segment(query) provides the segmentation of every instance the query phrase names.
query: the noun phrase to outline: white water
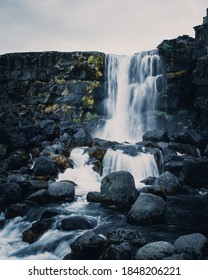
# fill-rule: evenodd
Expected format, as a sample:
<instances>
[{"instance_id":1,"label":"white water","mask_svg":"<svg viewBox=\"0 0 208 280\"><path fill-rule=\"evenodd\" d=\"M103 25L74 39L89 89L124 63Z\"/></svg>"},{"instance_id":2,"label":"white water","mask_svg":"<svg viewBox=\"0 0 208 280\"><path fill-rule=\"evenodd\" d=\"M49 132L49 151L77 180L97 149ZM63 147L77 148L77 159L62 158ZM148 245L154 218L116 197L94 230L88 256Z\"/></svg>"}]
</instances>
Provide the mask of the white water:
<instances>
[{"instance_id":1,"label":"white water","mask_svg":"<svg viewBox=\"0 0 208 280\"><path fill-rule=\"evenodd\" d=\"M108 97L105 104L107 115L107 120L105 126L96 132L96 137L111 140L115 140L121 142L127 141L130 142L137 142L141 140L144 133L149 130L155 129L156 123L154 113L157 96L157 92L156 81L158 77L162 72L161 62L156 50L151 52L142 52L133 56L125 56L109 55L107 58L107 91Z\"/></svg>"},{"instance_id":2,"label":"white water","mask_svg":"<svg viewBox=\"0 0 208 280\"><path fill-rule=\"evenodd\" d=\"M150 176L158 177L158 169L155 161L153 156L150 154L141 153L136 156L133 157L129 155L125 154L120 150L112 151L114 150L109 149L106 154L103 161L104 170L103 171L103 176L104 176L112 172L119 171L129 171L133 176L135 181L136 187L140 188L140 181Z\"/></svg>"}]
</instances>

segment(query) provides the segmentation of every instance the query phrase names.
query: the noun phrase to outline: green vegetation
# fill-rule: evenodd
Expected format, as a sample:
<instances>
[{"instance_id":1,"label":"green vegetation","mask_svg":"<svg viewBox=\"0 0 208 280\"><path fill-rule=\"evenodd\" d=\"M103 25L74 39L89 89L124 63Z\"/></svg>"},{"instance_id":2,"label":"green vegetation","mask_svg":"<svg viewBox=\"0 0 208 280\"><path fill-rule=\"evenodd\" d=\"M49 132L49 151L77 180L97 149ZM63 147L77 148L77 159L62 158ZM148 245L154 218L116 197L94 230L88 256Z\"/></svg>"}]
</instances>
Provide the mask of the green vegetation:
<instances>
[{"instance_id":1,"label":"green vegetation","mask_svg":"<svg viewBox=\"0 0 208 280\"><path fill-rule=\"evenodd\" d=\"M176 72L171 72L167 73L167 77L170 79L171 79L183 76L184 75L188 72L186 71L181 70Z\"/></svg>"},{"instance_id":2,"label":"green vegetation","mask_svg":"<svg viewBox=\"0 0 208 280\"><path fill-rule=\"evenodd\" d=\"M174 47L171 45L167 43L164 43L163 46L163 51L165 56L171 56L174 52Z\"/></svg>"},{"instance_id":3,"label":"green vegetation","mask_svg":"<svg viewBox=\"0 0 208 280\"><path fill-rule=\"evenodd\" d=\"M102 55L91 55L88 59L88 64L93 64L95 67L95 72L96 78L101 78L103 76L102 69L102 68L104 64L104 60Z\"/></svg>"},{"instance_id":4,"label":"green vegetation","mask_svg":"<svg viewBox=\"0 0 208 280\"><path fill-rule=\"evenodd\" d=\"M172 121L173 120L173 116L169 114L165 111L155 111L155 116L158 118L162 118L166 120L167 121Z\"/></svg>"},{"instance_id":5,"label":"green vegetation","mask_svg":"<svg viewBox=\"0 0 208 280\"><path fill-rule=\"evenodd\" d=\"M83 108L88 109L93 109L94 101L94 99L92 95L86 95L82 98Z\"/></svg>"}]
</instances>

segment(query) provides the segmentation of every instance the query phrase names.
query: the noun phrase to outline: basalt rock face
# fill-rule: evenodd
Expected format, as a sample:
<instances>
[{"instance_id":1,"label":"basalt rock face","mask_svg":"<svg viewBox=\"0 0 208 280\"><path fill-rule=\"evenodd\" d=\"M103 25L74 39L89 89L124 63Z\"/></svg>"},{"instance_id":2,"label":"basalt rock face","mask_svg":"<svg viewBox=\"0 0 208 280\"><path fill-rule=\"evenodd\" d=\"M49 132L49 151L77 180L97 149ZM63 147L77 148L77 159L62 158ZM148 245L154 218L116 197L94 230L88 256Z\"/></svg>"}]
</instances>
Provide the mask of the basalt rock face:
<instances>
[{"instance_id":1,"label":"basalt rock face","mask_svg":"<svg viewBox=\"0 0 208 280\"><path fill-rule=\"evenodd\" d=\"M0 142L0 146L2 157L5 157L8 152L6 148L8 146L12 149L22 148L34 144L39 135L43 136L41 140L52 140L59 135L60 131L65 127L65 121L78 123L84 121L92 121L102 114L102 103L104 92L104 74L105 54L97 52L74 52L70 53L56 52L35 52L33 53L17 53L1 55L0 58L0 113L0 132L2 136Z\"/></svg>"},{"instance_id":2,"label":"basalt rock face","mask_svg":"<svg viewBox=\"0 0 208 280\"><path fill-rule=\"evenodd\" d=\"M165 40L158 46L159 52L163 62L164 71L164 75L158 79L159 96L157 103L157 110L156 114L162 127L172 127L172 131L176 129L180 130L185 126L191 128L197 128L205 130L208 126L208 74L208 15L204 19L203 24L195 27L195 39L186 35L170 40Z\"/></svg>"}]
</instances>

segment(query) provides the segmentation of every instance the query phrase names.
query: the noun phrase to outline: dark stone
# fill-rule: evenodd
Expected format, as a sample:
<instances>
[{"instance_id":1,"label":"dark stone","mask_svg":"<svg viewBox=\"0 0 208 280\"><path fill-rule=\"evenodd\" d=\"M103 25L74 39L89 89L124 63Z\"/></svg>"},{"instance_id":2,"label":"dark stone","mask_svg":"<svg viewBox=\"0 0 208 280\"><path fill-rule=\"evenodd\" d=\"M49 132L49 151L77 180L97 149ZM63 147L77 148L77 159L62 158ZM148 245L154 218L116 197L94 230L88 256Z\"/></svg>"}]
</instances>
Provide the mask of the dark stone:
<instances>
[{"instance_id":1,"label":"dark stone","mask_svg":"<svg viewBox=\"0 0 208 280\"><path fill-rule=\"evenodd\" d=\"M173 154L168 154L170 155L165 155L163 159L164 159L164 171L167 171L178 177L180 177L182 174L182 170L183 166L184 156L180 156Z\"/></svg>"},{"instance_id":2,"label":"dark stone","mask_svg":"<svg viewBox=\"0 0 208 280\"><path fill-rule=\"evenodd\" d=\"M89 154L90 158L94 158L98 160L102 161L105 155L107 150L104 148L98 146L94 146L85 150L85 154L87 152Z\"/></svg>"},{"instance_id":3,"label":"dark stone","mask_svg":"<svg viewBox=\"0 0 208 280\"><path fill-rule=\"evenodd\" d=\"M135 184L133 176L128 172L124 171L117 171L119 172L114 172L107 175L102 179L101 184L101 195L102 203L107 204L111 204L119 206L126 206L133 203L136 199L138 195L138 193L135 187Z\"/></svg>"},{"instance_id":4,"label":"dark stone","mask_svg":"<svg viewBox=\"0 0 208 280\"><path fill-rule=\"evenodd\" d=\"M44 119L46 120L42 120L39 122L39 126L41 130L42 134L42 135L49 136L53 135L54 136L58 135L57 130L56 132L57 128L57 127L54 120L50 120Z\"/></svg>"},{"instance_id":5,"label":"dark stone","mask_svg":"<svg viewBox=\"0 0 208 280\"><path fill-rule=\"evenodd\" d=\"M89 192L88 191L87 196L86 198L88 202L92 202L99 203L101 202L100 193L101 192Z\"/></svg>"},{"instance_id":6,"label":"dark stone","mask_svg":"<svg viewBox=\"0 0 208 280\"><path fill-rule=\"evenodd\" d=\"M207 145L203 153L203 155L208 157L208 145Z\"/></svg>"},{"instance_id":7,"label":"dark stone","mask_svg":"<svg viewBox=\"0 0 208 280\"><path fill-rule=\"evenodd\" d=\"M25 203L27 203L27 204L36 206L37 205L43 205L49 203L49 194L47 190L43 189L41 189L30 195L25 199Z\"/></svg>"},{"instance_id":8,"label":"dark stone","mask_svg":"<svg viewBox=\"0 0 208 280\"><path fill-rule=\"evenodd\" d=\"M140 190L139 188L139 193L150 193L154 195L156 195L160 197L164 200L166 201L167 199L167 195L165 190L161 187L160 189L160 187L154 188L156 187L146 186L144 188L143 186Z\"/></svg>"},{"instance_id":9,"label":"dark stone","mask_svg":"<svg viewBox=\"0 0 208 280\"><path fill-rule=\"evenodd\" d=\"M164 215L166 208L166 204L164 200L160 197L149 193L140 193L139 197L138 197L127 216L127 221L131 223L140 224L145 224L162 222L164 219Z\"/></svg>"},{"instance_id":10,"label":"dark stone","mask_svg":"<svg viewBox=\"0 0 208 280\"><path fill-rule=\"evenodd\" d=\"M168 132L165 130L154 130L146 132L143 136L143 141L144 141L161 142L163 142L161 141L167 142L169 141Z\"/></svg>"},{"instance_id":11,"label":"dark stone","mask_svg":"<svg viewBox=\"0 0 208 280\"><path fill-rule=\"evenodd\" d=\"M159 241L155 242L149 243L139 249L136 254L135 257L136 260L160 260L164 258L174 254L176 250L175 249L175 248L171 243L163 241Z\"/></svg>"},{"instance_id":12,"label":"dark stone","mask_svg":"<svg viewBox=\"0 0 208 280\"><path fill-rule=\"evenodd\" d=\"M175 142L185 144L189 144L194 146L200 149L200 151L203 151L206 146L207 142L207 135L203 135L199 130L194 129L190 129L188 130L184 130L184 131L179 133L175 133L171 135L171 140Z\"/></svg>"},{"instance_id":13,"label":"dark stone","mask_svg":"<svg viewBox=\"0 0 208 280\"><path fill-rule=\"evenodd\" d=\"M7 159L5 160L4 164L4 168L7 170L18 170L22 167L26 165L28 160L29 160L29 157L25 150L21 149L20 149L11 153Z\"/></svg>"},{"instance_id":14,"label":"dark stone","mask_svg":"<svg viewBox=\"0 0 208 280\"><path fill-rule=\"evenodd\" d=\"M181 183L177 177L168 171L166 171L157 178L154 182L152 186L156 188L160 187L159 188L161 191L161 189L163 190L169 195L177 193L181 191Z\"/></svg>"},{"instance_id":15,"label":"dark stone","mask_svg":"<svg viewBox=\"0 0 208 280\"><path fill-rule=\"evenodd\" d=\"M176 143L172 142L168 145L169 148L174 150L181 154L184 154L195 157L200 157L200 153L198 149L195 147L189 144Z\"/></svg>"},{"instance_id":16,"label":"dark stone","mask_svg":"<svg viewBox=\"0 0 208 280\"><path fill-rule=\"evenodd\" d=\"M22 217L24 217L28 210L29 209L27 205L23 203L16 203L18 204L14 204L9 206L8 207L6 211L6 214L5 215L6 219L12 219L19 216Z\"/></svg>"},{"instance_id":17,"label":"dark stone","mask_svg":"<svg viewBox=\"0 0 208 280\"><path fill-rule=\"evenodd\" d=\"M93 142L93 145L103 147L101 148L107 149L112 148L117 144L119 143L115 141L110 141L102 139L96 138L95 138Z\"/></svg>"},{"instance_id":18,"label":"dark stone","mask_svg":"<svg viewBox=\"0 0 208 280\"><path fill-rule=\"evenodd\" d=\"M78 216L72 216L70 217L69 217L62 219L61 224L61 226L60 226L62 230L67 231L81 229L91 229L95 227L97 223L96 220L88 217Z\"/></svg>"},{"instance_id":19,"label":"dark stone","mask_svg":"<svg viewBox=\"0 0 208 280\"><path fill-rule=\"evenodd\" d=\"M146 185L152 185L156 178L157 177L152 177L150 176L146 178L141 181L140 182Z\"/></svg>"},{"instance_id":20,"label":"dark stone","mask_svg":"<svg viewBox=\"0 0 208 280\"><path fill-rule=\"evenodd\" d=\"M64 211L59 209L53 208L50 209L48 209L44 210L44 211L41 215L40 220L47 219L60 215L66 215L70 213L68 211Z\"/></svg>"},{"instance_id":21,"label":"dark stone","mask_svg":"<svg viewBox=\"0 0 208 280\"><path fill-rule=\"evenodd\" d=\"M96 172L102 176L103 170L103 166L100 160L94 159L96 158L91 158L88 162L88 164L93 165L92 169Z\"/></svg>"},{"instance_id":22,"label":"dark stone","mask_svg":"<svg viewBox=\"0 0 208 280\"><path fill-rule=\"evenodd\" d=\"M200 233L194 233L192 234L180 236L178 239L175 240L174 245L175 246L178 253L184 253L188 255L191 259L200 259L208 254L208 241L206 237Z\"/></svg>"},{"instance_id":23,"label":"dark stone","mask_svg":"<svg viewBox=\"0 0 208 280\"><path fill-rule=\"evenodd\" d=\"M133 247L140 247L146 244L147 242L138 231L134 230L123 229L121 228L117 228L116 230L110 231L107 235L107 239L105 243L105 247L107 247L112 244L118 245L123 243L127 242Z\"/></svg>"},{"instance_id":24,"label":"dark stone","mask_svg":"<svg viewBox=\"0 0 208 280\"><path fill-rule=\"evenodd\" d=\"M184 160L183 164L183 168L184 182L193 187L199 188L200 187L207 187L208 185L208 159L204 158L188 158Z\"/></svg>"},{"instance_id":25,"label":"dark stone","mask_svg":"<svg viewBox=\"0 0 208 280\"><path fill-rule=\"evenodd\" d=\"M19 184L18 184L14 182L6 182L8 183L1 184L0 187L0 208L3 207L16 203L20 201L22 196L22 192L20 187Z\"/></svg>"},{"instance_id":26,"label":"dark stone","mask_svg":"<svg viewBox=\"0 0 208 280\"><path fill-rule=\"evenodd\" d=\"M64 155L62 154L56 156L52 156L53 161L57 167L61 172L63 172L68 168L72 168L72 169L74 168L74 164L73 161Z\"/></svg>"},{"instance_id":27,"label":"dark stone","mask_svg":"<svg viewBox=\"0 0 208 280\"><path fill-rule=\"evenodd\" d=\"M75 188L76 184L74 182L70 181L60 181L58 182L54 182L50 184L49 185L48 190L50 202L69 202L74 200L75 194Z\"/></svg>"},{"instance_id":28,"label":"dark stone","mask_svg":"<svg viewBox=\"0 0 208 280\"><path fill-rule=\"evenodd\" d=\"M103 246L105 241L103 238L96 234L92 231L88 231L82 235L75 240L71 245L71 253L72 259L79 260L95 260L99 259L100 255L102 254Z\"/></svg>"},{"instance_id":29,"label":"dark stone","mask_svg":"<svg viewBox=\"0 0 208 280\"><path fill-rule=\"evenodd\" d=\"M124 242L118 245L113 244L106 248L102 254L99 258L99 260L128 260L132 258L132 254L133 252L132 248L129 244L128 242Z\"/></svg>"},{"instance_id":30,"label":"dark stone","mask_svg":"<svg viewBox=\"0 0 208 280\"><path fill-rule=\"evenodd\" d=\"M79 146L91 146L93 142L93 140L90 134L86 129L82 127L82 128L79 129L78 132L75 133L73 137L75 139L73 139L78 145Z\"/></svg>"},{"instance_id":31,"label":"dark stone","mask_svg":"<svg viewBox=\"0 0 208 280\"><path fill-rule=\"evenodd\" d=\"M23 241L28 243L30 244L35 242L49 229L50 229L54 222L54 219L50 218L52 219L46 219L36 222L32 224L31 228L30 228L23 232Z\"/></svg>"},{"instance_id":32,"label":"dark stone","mask_svg":"<svg viewBox=\"0 0 208 280\"><path fill-rule=\"evenodd\" d=\"M58 172L57 168L53 162L49 157L42 156L42 157L37 158L34 165L33 170L35 176L45 176L49 175L52 176L56 176Z\"/></svg>"}]
</instances>

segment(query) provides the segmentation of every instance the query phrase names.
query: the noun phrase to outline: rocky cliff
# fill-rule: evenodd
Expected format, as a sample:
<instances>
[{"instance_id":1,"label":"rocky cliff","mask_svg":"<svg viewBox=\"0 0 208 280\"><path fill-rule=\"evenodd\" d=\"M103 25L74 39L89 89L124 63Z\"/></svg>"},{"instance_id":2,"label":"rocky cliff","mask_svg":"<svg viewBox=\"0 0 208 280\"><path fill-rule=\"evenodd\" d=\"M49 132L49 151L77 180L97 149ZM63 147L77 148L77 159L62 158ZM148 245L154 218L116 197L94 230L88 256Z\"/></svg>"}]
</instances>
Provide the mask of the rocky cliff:
<instances>
[{"instance_id":1,"label":"rocky cliff","mask_svg":"<svg viewBox=\"0 0 208 280\"><path fill-rule=\"evenodd\" d=\"M163 126L166 125L168 128L170 123L174 129L183 129L184 127L195 128L206 130L208 126L208 93L207 89L208 83L208 20L207 22L208 15L204 19L203 24L195 27L195 38L192 38L186 35L170 40L164 40L158 47L160 55L163 61L164 69L165 73L158 83L160 90L157 107L158 110L157 115Z\"/></svg>"},{"instance_id":2,"label":"rocky cliff","mask_svg":"<svg viewBox=\"0 0 208 280\"><path fill-rule=\"evenodd\" d=\"M70 53L50 52L45 52L41 53L19 53L7 54L0 56L0 93L1 97L0 102L0 133L1 157L4 157L5 152L4 145L12 150L14 149L32 145L40 140L43 135L45 140L51 140L59 135L60 130L64 131L71 123L80 123L98 118L102 113L102 102L104 94L104 72L105 54L96 52L74 52Z\"/></svg>"}]
</instances>

